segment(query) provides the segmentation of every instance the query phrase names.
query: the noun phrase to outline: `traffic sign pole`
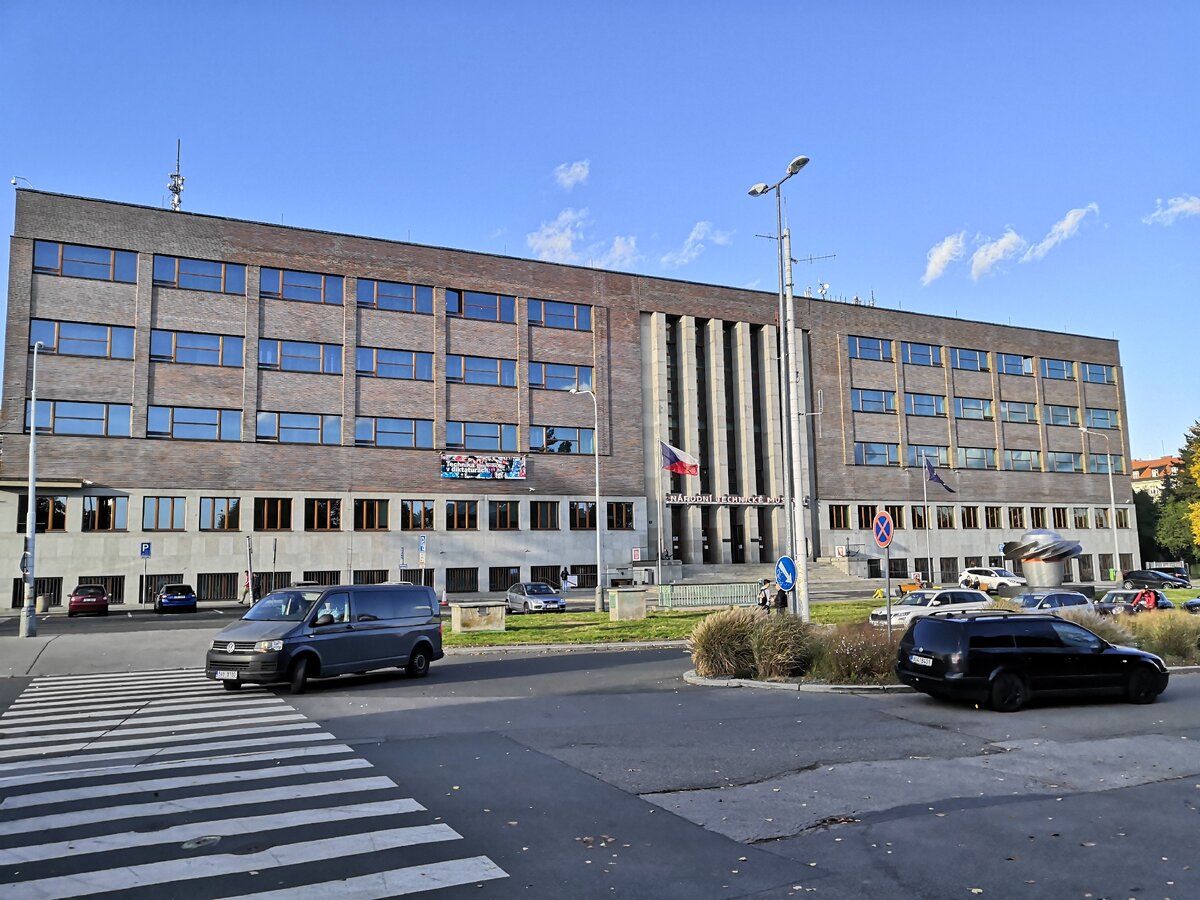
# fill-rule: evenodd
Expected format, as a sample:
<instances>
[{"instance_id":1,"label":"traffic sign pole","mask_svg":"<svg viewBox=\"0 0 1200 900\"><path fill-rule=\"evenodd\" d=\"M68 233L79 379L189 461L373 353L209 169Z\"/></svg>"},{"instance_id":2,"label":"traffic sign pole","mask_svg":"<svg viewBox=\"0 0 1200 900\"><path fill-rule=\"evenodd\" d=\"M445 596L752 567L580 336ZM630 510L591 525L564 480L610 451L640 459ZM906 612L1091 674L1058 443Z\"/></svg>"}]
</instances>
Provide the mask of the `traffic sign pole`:
<instances>
[{"instance_id":1,"label":"traffic sign pole","mask_svg":"<svg viewBox=\"0 0 1200 900\"><path fill-rule=\"evenodd\" d=\"M885 578L886 610L886 626L889 645L892 641L890 569L890 547L894 534L894 522L888 512L882 511L877 514L872 523L872 531L875 542L885 551L885 565L887 574Z\"/></svg>"}]
</instances>

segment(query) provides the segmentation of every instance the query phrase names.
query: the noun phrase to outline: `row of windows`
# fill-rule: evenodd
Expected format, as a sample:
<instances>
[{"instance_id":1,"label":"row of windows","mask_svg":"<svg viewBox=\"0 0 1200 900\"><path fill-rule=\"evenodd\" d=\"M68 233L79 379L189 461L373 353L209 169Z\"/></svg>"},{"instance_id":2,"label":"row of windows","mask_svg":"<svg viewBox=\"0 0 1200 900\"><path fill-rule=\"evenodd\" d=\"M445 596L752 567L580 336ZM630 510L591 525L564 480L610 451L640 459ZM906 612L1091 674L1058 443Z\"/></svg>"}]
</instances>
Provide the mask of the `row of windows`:
<instances>
[{"instance_id":1,"label":"row of windows","mask_svg":"<svg viewBox=\"0 0 1200 900\"><path fill-rule=\"evenodd\" d=\"M1029 507L1029 527L1035 529L1053 528L1104 529L1112 527L1111 509L1105 507L1051 507L1049 521L1046 507ZM981 527L978 506L934 505L932 516L938 529L977 529ZM983 527L987 529L1026 529L1026 508L1019 506L1007 507L1007 527L1004 523L1003 508L999 506L983 506ZM828 507L829 528L836 530L850 530L850 504L833 504ZM857 509L857 529L871 530L879 508L872 504L858 504ZM924 530L933 526L927 519L929 508L923 505L913 505L907 508L911 515L911 527L916 530ZM904 529L906 506L897 504L883 506L891 518L895 529ZM1116 510L1116 527L1126 529L1130 527L1129 509L1121 508Z\"/></svg>"},{"instance_id":2,"label":"row of windows","mask_svg":"<svg viewBox=\"0 0 1200 900\"><path fill-rule=\"evenodd\" d=\"M1045 454L1045 468L1041 451L1035 450L1005 449L1000 455L1003 470L1015 471L1084 472L1084 454L1070 451L1050 451ZM868 466L898 466L900 445L896 443L882 442L855 442L855 465ZM943 445L929 445L909 444L907 448L907 466L914 467L921 466L926 459L938 467L950 466L950 447ZM958 447L956 457L958 469L997 469L996 448ZM1109 472L1109 454L1088 453L1086 472L1105 474ZM1123 474L1125 470L1123 457L1112 455L1113 473Z\"/></svg>"},{"instance_id":3,"label":"row of windows","mask_svg":"<svg viewBox=\"0 0 1200 900\"><path fill-rule=\"evenodd\" d=\"M860 412L894 414L897 410L896 392L892 391L853 388L851 392L851 410ZM946 396L920 393L905 393L905 411L907 415L927 417L947 417ZM955 418L988 421L994 420L995 402L987 398L955 397L953 401ZM1012 423L1038 423L1037 404L1021 401L999 401L1000 421ZM1078 407L1049 404L1045 407L1046 425L1078 426L1080 422L1080 411ZM1121 427L1117 409L1088 407L1085 412L1086 427L1115 429Z\"/></svg>"},{"instance_id":4,"label":"row of windows","mask_svg":"<svg viewBox=\"0 0 1200 900\"><path fill-rule=\"evenodd\" d=\"M1047 358L1040 358L1040 371L1043 378L1072 381L1078 379L1092 383L1115 384L1115 369L1112 365ZM846 339L849 358L883 361L893 361L893 340L851 335ZM943 367L943 348L938 345L901 341L901 361L906 364L937 367ZM990 371L992 353L985 350L951 347L948 354L951 368L972 371ZM1018 354L994 353L997 371L1005 375L1033 376L1035 358Z\"/></svg>"},{"instance_id":5,"label":"row of windows","mask_svg":"<svg viewBox=\"0 0 1200 900\"><path fill-rule=\"evenodd\" d=\"M80 529L84 532L128 531L129 497L84 497ZM142 531L184 531L187 517L187 498L174 496L150 496L143 498ZM243 501L237 497L200 497L198 531L241 531ZM264 497L253 500L253 531L289 531L293 529L293 499ZM341 531L342 500L338 498L308 498L304 500L304 531ZM389 499L353 499L354 531L391 531ZM433 499L399 500L398 531L435 531ZM67 497L38 495L35 527L39 533L67 531ZM479 530L479 500L449 500L444 502L444 530ZM521 530L521 500L492 500L488 503L488 529L494 531ZM528 501L528 530L560 530L561 501ZM567 520L570 530L592 530L596 529L595 501L567 501ZM607 529L611 531L634 530L633 503L618 501L607 503ZM28 495L20 495L18 502L17 531L24 531L28 507Z\"/></svg>"}]
</instances>

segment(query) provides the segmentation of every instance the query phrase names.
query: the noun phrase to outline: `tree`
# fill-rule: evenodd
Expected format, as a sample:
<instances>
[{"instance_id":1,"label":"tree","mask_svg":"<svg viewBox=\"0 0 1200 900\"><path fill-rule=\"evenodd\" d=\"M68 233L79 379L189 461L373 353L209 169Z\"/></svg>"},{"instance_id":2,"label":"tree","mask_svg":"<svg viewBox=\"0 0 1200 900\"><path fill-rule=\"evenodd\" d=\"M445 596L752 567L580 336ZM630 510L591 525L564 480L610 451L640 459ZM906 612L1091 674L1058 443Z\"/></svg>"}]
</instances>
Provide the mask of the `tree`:
<instances>
[{"instance_id":1,"label":"tree","mask_svg":"<svg viewBox=\"0 0 1200 900\"><path fill-rule=\"evenodd\" d=\"M1178 472L1166 478L1159 504L1159 516L1155 536L1158 544L1172 555L1189 562L1195 561L1200 553L1200 420L1188 429L1180 455L1184 463Z\"/></svg>"},{"instance_id":2,"label":"tree","mask_svg":"<svg viewBox=\"0 0 1200 900\"><path fill-rule=\"evenodd\" d=\"M1163 552L1156 538L1156 532L1160 516L1160 510L1157 501L1148 493L1141 491L1133 491L1133 497L1137 522L1140 559L1145 560L1161 559Z\"/></svg>"}]
</instances>

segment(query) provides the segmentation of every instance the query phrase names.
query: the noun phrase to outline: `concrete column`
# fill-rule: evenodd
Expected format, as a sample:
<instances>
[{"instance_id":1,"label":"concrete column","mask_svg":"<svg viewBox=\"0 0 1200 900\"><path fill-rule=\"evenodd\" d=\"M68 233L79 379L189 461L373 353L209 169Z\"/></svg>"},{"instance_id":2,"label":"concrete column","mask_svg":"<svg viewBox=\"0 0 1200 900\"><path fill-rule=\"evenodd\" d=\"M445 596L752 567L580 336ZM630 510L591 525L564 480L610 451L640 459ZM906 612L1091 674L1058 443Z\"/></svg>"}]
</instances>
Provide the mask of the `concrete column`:
<instances>
[{"instance_id":1,"label":"concrete column","mask_svg":"<svg viewBox=\"0 0 1200 900\"><path fill-rule=\"evenodd\" d=\"M150 340L153 317L153 253L138 253L134 323L135 328L134 347L134 369L131 399L131 432L133 437L145 438L146 434L150 388Z\"/></svg>"},{"instance_id":2,"label":"concrete column","mask_svg":"<svg viewBox=\"0 0 1200 900\"><path fill-rule=\"evenodd\" d=\"M716 495L729 494L729 468L732 462L729 458L727 428L734 424L727 422L724 356L724 323L720 320L712 319L707 322L704 335L707 363L704 379L709 417L706 446L704 450L708 460L711 492ZM710 507L708 516L710 524L708 538L711 559L716 563L731 564L731 541L730 515L736 512L725 507Z\"/></svg>"},{"instance_id":3,"label":"concrete column","mask_svg":"<svg viewBox=\"0 0 1200 900\"><path fill-rule=\"evenodd\" d=\"M357 397L356 356L358 337L357 276L350 275L344 278L344 324L342 350L342 445L354 447L356 435ZM343 514L343 520L350 518ZM352 505L352 499L346 502Z\"/></svg>"},{"instance_id":4,"label":"concrete column","mask_svg":"<svg viewBox=\"0 0 1200 900\"><path fill-rule=\"evenodd\" d=\"M260 376L258 367L259 344L261 329L260 266L246 265L245 325L243 366L242 441L252 443L256 441L257 427L256 415L259 405L259 384Z\"/></svg>"},{"instance_id":5,"label":"concrete column","mask_svg":"<svg viewBox=\"0 0 1200 900\"><path fill-rule=\"evenodd\" d=\"M782 431L779 406L778 355L778 329L770 326L763 326L759 338L760 384L755 386L760 391L763 419L760 429L764 445L766 464L766 491L772 496L781 496L784 489ZM773 559L783 555L786 542L786 529L785 512L781 506L771 510L768 534L762 535L768 551L768 558Z\"/></svg>"},{"instance_id":6,"label":"concrete column","mask_svg":"<svg viewBox=\"0 0 1200 900\"><path fill-rule=\"evenodd\" d=\"M735 430L736 461L740 494L748 497L757 493L755 469L756 448L753 415L755 386L753 380L750 325L744 321L735 324L734 339L734 360L733 367L735 384L726 386L727 390L737 391L734 404L736 421L728 425ZM760 535L757 508L751 507L744 509L729 509L731 516L737 515L742 518L745 559L749 562L757 562Z\"/></svg>"},{"instance_id":7,"label":"concrete column","mask_svg":"<svg viewBox=\"0 0 1200 900\"><path fill-rule=\"evenodd\" d=\"M680 449L697 456L705 452L700 446L698 422L698 379L696 353L696 322L694 317L684 316L679 320L677 348L678 419L683 425L681 435L684 444ZM681 531L679 538L680 555L685 564L703 564L703 537L701 516L699 507L683 507ZM700 484L698 477L684 477L685 493L698 493Z\"/></svg>"},{"instance_id":8,"label":"concrete column","mask_svg":"<svg viewBox=\"0 0 1200 900\"><path fill-rule=\"evenodd\" d=\"M662 499L669 487L666 475L662 472L658 440L668 441L668 387L669 379L666 317L663 312L641 314L642 358L643 432L646 451L644 455L644 487L648 509L645 545L655 553L671 547L672 523L669 514L664 515ZM662 530L662 546L657 548L660 523Z\"/></svg>"}]
</instances>

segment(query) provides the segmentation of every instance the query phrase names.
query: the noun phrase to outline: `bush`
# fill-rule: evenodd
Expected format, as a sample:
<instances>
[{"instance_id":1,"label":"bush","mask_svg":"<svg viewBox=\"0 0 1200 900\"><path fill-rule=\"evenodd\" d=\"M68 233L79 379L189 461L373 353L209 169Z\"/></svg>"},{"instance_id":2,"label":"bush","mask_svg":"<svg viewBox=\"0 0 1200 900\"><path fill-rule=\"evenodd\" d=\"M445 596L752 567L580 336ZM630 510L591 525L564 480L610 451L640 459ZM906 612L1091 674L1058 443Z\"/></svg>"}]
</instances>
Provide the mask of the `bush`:
<instances>
[{"instance_id":1,"label":"bush","mask_svg":"<svg viewBox=\"0 0 1200 900\"><path fill-rule=\"evenodd\" d=\"M1141 613L1131 618L1130 624L1139 639L1138 646L1161 657L1171 665L1190 665L1200 663L1200 618L1181 611L1155 611Z\"/></svg>"},{"instance_id":2,"label":"bush","mask_svg":"<svg viewBox=\"0 0 1200 900\"><path fill-rule=\"evenodd\" d=\"M706 677L750 677L754 670L754 653L751 646L751 635L757 624L766 617L760 610L748 608L730 608L710 615L696 625L688 639L688 645L697 676Z\"/></svg>"},{"instance_id":3,"label":"bush","mask_svg":"<svg viewBox=\"0 0 1200 900\"><path fill-rule=\"evenodd\" d=\"M762 680L781 680L806 674L811 667L816 649L815 629L797 616L761 616L750 636L755 676Z\"/></svg>"},{"instance_id":4,"label":"bush","mask_svg":"<svg viewBox=\"0 0 1200 900\"><path fill-rule=\"evenodd\" d=\"M1013 612L1019 612L1022 608L1014 599L997 596L992 598L988 604L983 608L986 610Z\"/></svg>"},{"instance_id":5,"label":"bush","mask_svg":"<svg viewBox=\"0 0 1200 900\"><path fill-rule=\"evenodd\" d=\"M1085 610L1077 612L1069 611L1062 613L1061 617L1083 626L1111 644L1126 646L1141 646L1135 635L1125 628L1121 620L1133 618L1128 616L1123 616L1119 619L1109 616L1103 616Z\"/></svg>"},{"instance_id":6,"label":"bush","mask_svg":"<svg viewBox=\"0 0 1200 900\"><path fill-rule=\"evenodd\" d=\"M820 636L812 671L813 676L823 681L838 684L876 684L894 681L894 671L896 652L894 644L888 641L886 630L867 624L851 626L843 626Z\"/></svg>"}]
</instances>

